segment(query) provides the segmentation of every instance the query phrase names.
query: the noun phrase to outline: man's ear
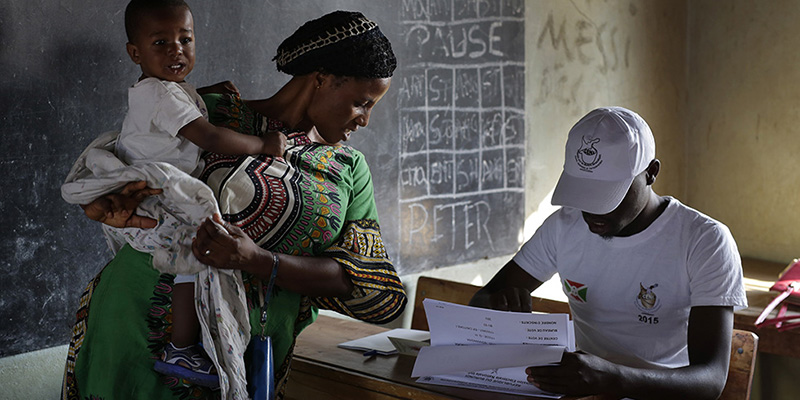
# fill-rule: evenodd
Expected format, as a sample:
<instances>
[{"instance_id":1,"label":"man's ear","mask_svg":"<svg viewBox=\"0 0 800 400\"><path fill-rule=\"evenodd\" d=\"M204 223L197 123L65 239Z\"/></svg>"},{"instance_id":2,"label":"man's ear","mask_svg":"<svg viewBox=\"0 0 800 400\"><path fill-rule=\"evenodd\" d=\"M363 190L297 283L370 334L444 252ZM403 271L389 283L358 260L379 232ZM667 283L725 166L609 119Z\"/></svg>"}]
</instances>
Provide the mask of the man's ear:
<instances>
[{"instance_id":1,"label":"man's ear","mask_svg":"<svg viewBox=\"0 0 800 400\"><path fill-rule=\"evenodd\" d=\"M141 61L140 60L140 56L137 46L129 42L127 43L126 44L126 50L129 56L134 63L138 65Z\"/></svg>"},{"instance_id":2,"label":"man's ear","mask_svg":"<svg viewBox=\"0 0 800 400\"><path fill-rule=\"evenodd\" d=\"M648 166L646 170L646 181L647 185L652 185L656 180L657 175L660 171L660 161L657 159L653 159Z\"/></svg>"}]
</instances>

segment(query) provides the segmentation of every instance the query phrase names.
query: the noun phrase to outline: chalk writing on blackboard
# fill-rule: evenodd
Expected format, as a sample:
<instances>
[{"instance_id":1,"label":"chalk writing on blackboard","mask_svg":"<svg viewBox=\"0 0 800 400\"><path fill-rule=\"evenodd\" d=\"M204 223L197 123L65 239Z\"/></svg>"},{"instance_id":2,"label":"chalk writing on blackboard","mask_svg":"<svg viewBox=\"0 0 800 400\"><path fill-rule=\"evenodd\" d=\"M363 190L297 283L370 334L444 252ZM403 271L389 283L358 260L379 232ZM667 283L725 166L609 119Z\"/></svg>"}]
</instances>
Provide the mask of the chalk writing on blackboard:
<instances>
[{"instance_id":1,"label":"chalk writing on blackboard","mask_svg":"<svg viewBox=\"0 0 800 400\"><path fill-rule=\"evenodd\" d=\"M402 52L408 57L398 79L399 194L401 234L401 258L406 270L423 270L435 266L513 252L519 245L519 230L522 226L524 203L524 1L431 0L427 1L403 1L400 22L403 29Z\"/></svg>"}]
</instances>

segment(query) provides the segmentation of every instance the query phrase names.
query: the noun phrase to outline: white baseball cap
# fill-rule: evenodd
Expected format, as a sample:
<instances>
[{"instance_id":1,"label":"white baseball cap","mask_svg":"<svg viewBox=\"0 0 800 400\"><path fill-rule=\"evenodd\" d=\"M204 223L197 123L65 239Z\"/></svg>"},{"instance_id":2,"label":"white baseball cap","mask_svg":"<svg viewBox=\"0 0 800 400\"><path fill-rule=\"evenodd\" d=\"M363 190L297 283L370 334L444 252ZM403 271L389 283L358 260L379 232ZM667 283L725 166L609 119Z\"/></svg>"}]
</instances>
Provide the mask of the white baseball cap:
<instances>
[{"instance_id":1,"label":"white baseball cap","mask_svg":"<svg viewBox=\"0 0 800 400\"><path fill-rule=\"evenodd\" d=\"M655 141L650 128L644 120L633 111L620 107L605 107L593 110L576 123L570 130L566 146L564 167L552 198L552 204L576 208L589 213L602 215L610 212L617 208L624 198L634 178L645 170L655 157Z\"/></svg>"}]
</instances>

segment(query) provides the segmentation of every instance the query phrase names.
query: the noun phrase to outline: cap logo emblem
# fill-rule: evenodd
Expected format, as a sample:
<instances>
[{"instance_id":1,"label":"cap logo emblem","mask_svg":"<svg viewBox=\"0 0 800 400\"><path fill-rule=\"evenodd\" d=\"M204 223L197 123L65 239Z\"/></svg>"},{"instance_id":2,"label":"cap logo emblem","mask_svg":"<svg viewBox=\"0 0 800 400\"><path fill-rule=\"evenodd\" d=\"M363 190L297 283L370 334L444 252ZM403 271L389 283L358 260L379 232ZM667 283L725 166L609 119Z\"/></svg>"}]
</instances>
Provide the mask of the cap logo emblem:
<instances>
[{"instance_id":1,"label":"cap logo emblem","mask_svg":"<svg viewBox=\"0 0 800 400\"><path fill-rule=\"evenodd\" d=\"M598 137L587 141L585 137L582 137L582 143L583 143L576 153L575 159L581 170L588 172L593 172L593 169L597 168L602 162L602 157L598 151L594 146L597 143L601 141Z\"/></svg>"}]
</instances>

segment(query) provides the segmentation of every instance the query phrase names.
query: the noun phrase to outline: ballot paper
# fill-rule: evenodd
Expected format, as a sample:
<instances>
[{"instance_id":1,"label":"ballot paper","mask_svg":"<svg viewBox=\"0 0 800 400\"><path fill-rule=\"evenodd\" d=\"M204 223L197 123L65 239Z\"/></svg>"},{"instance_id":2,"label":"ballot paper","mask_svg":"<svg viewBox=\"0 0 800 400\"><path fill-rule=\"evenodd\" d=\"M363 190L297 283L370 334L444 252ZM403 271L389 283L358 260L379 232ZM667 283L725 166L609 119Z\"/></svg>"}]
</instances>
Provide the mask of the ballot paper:
<instances>
[{"instance_id":1,"label":"ballot paper","mask_svg":"<svg viewBox=\"0 0 800 400\"><path fill-rule=\"evenodd\" d=\"M339 344L338 347L342 348L362 351L367 355L389 355L397 353L397 349L389 338L397 338L404 339L416 342L423 342L428 340L430 336L429 332L420 330L398 328L373 335Z\"/></svg>"},{"instance_id":2,"label":"ballot paper","mask_svg":"<svg viewBox=\"0 0 800 400\"><path fill-rule=\"evenodd\" d=\"M430 330L431 346L420 349L411 377L419 377L418 382L430 384L463 387L492 391L526 395L535 395L557 398L562 396L543 392L527 381L524 371L528 366L558 363L564 351L574 351L574 330L568 314L522 313L498 311L459 305L426 298L423 302Z\"/></svg>"}]
</instances>

